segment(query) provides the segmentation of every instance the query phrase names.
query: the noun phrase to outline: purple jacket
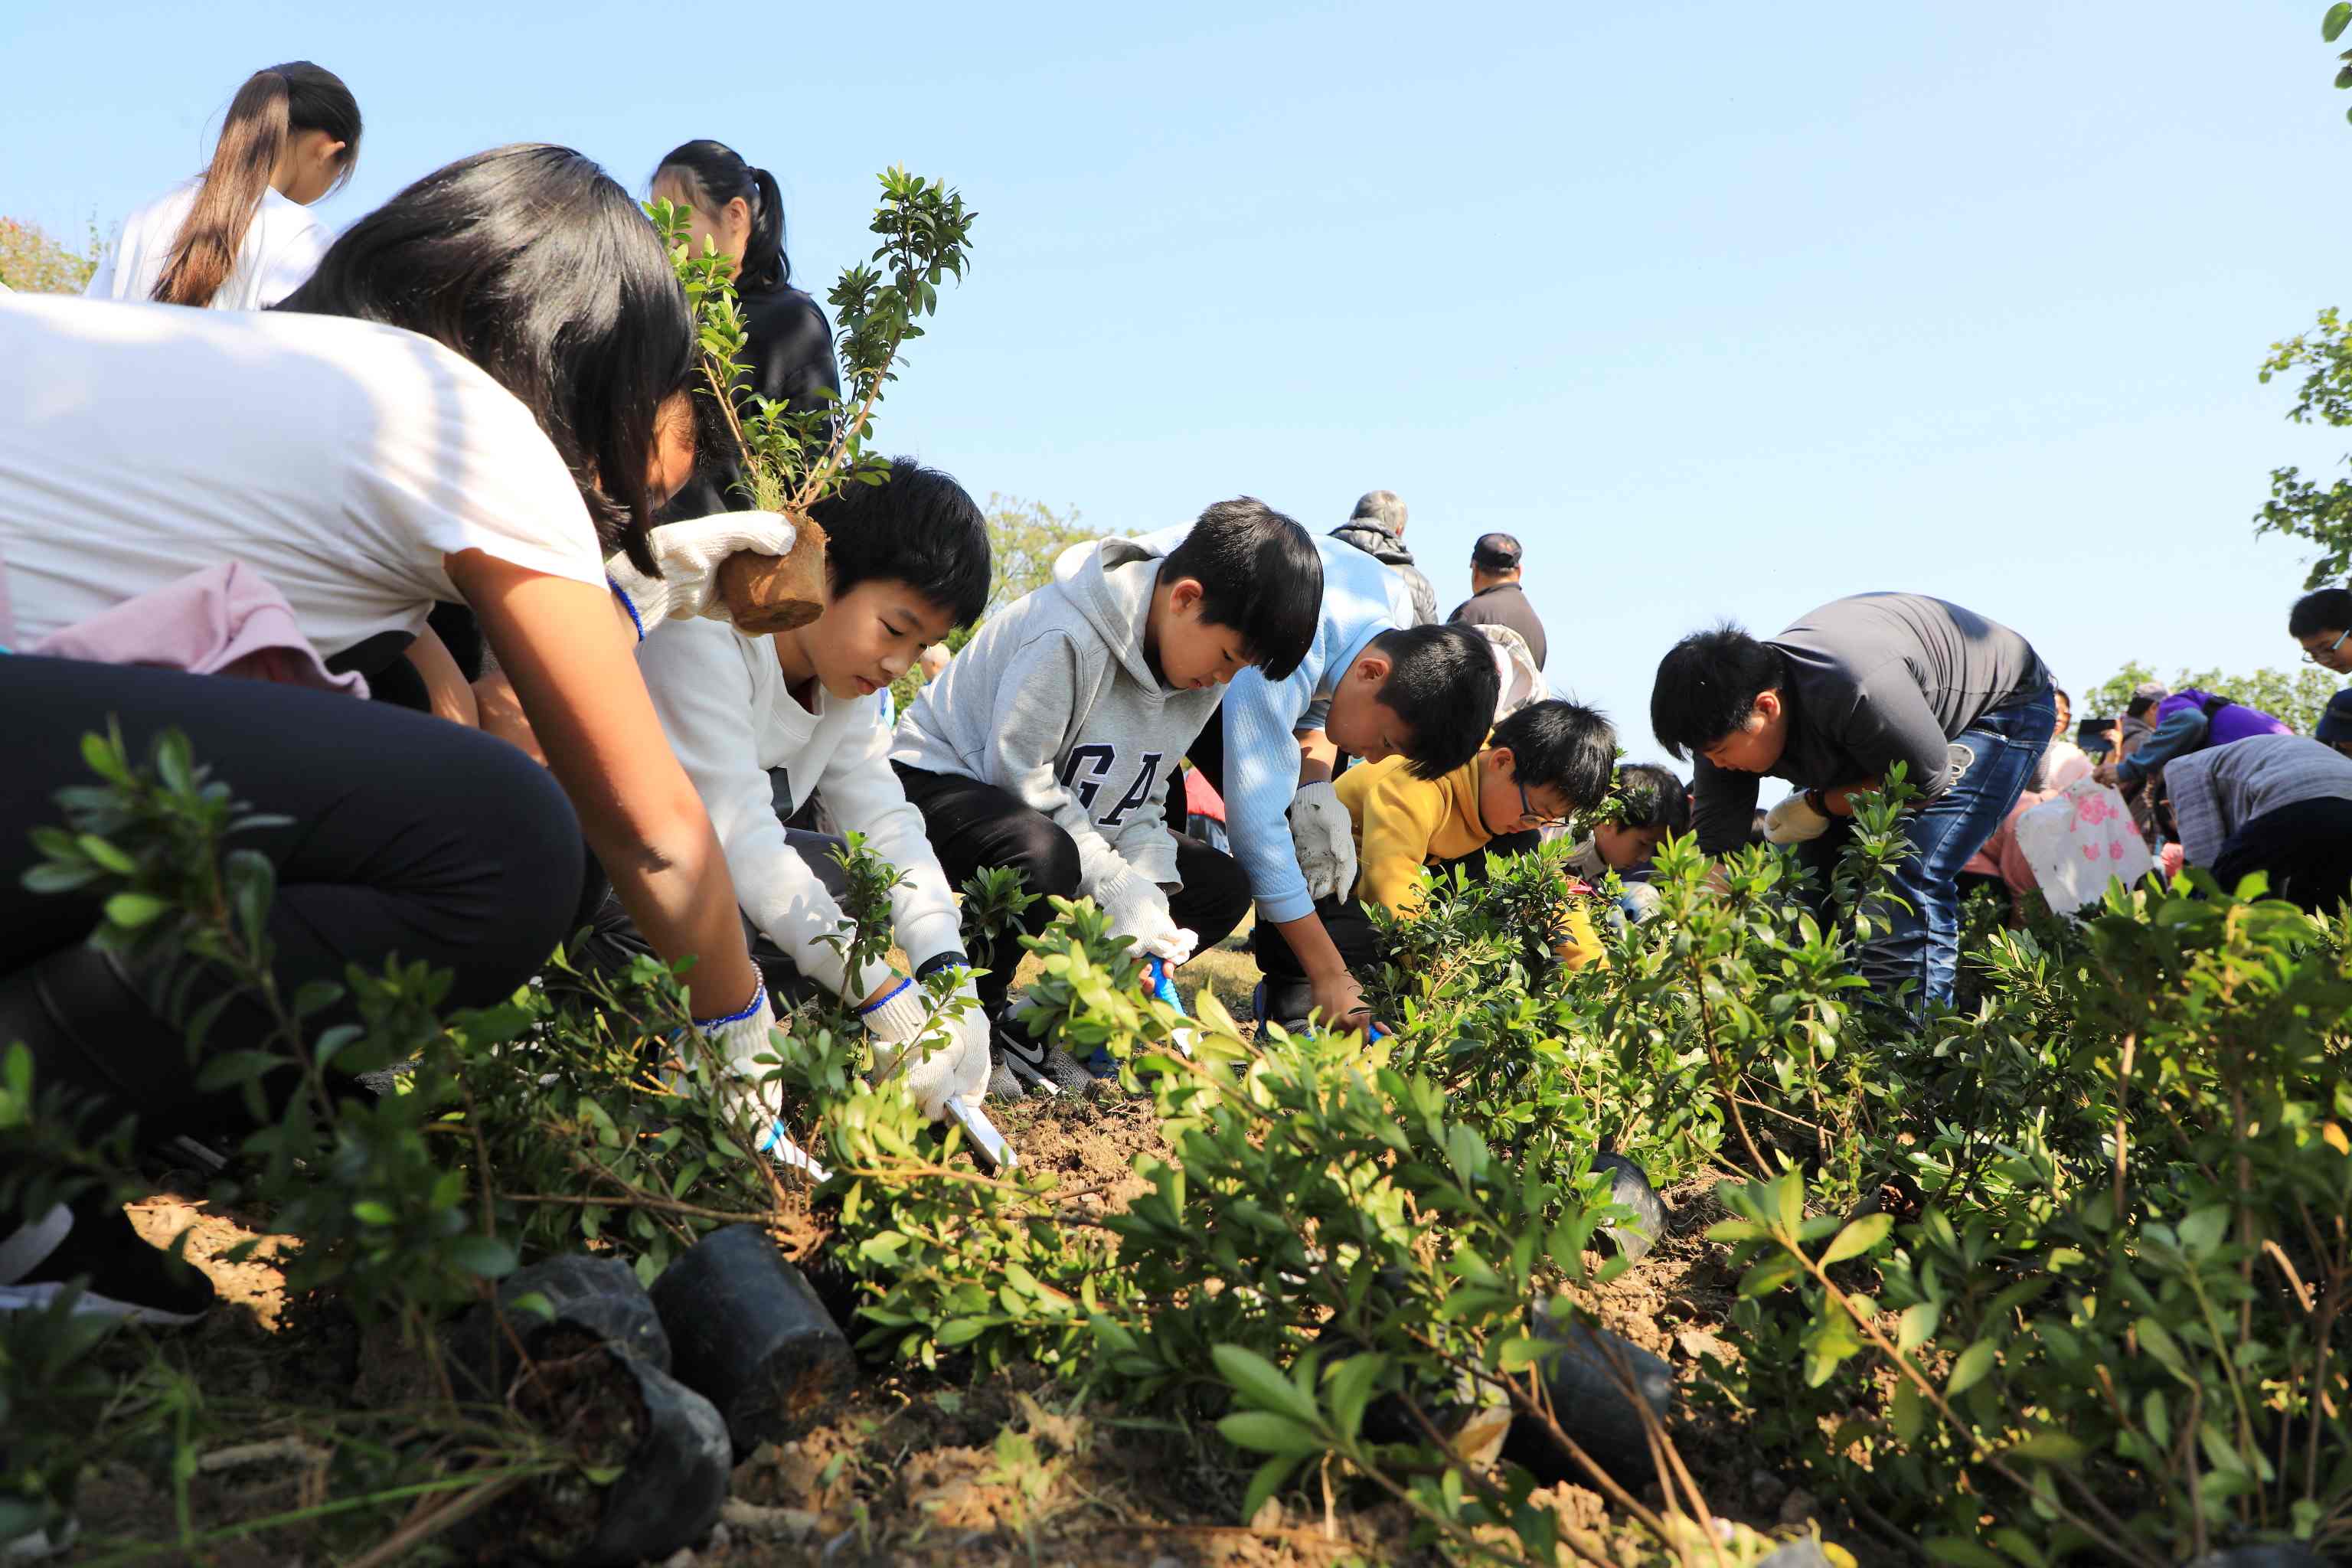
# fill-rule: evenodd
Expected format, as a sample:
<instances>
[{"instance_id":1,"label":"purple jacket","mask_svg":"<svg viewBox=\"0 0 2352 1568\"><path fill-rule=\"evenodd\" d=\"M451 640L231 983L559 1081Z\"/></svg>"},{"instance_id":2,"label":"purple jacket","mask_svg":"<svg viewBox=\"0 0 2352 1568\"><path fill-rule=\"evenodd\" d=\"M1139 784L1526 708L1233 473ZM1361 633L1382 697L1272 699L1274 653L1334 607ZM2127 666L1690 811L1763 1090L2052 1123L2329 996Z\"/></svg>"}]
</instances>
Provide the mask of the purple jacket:
<instances>
[{"instance_id":1,"label":"purple jacket","mask_svg":"<svg viewBox=\"0 0 2352 1568\"><path fill-rule=\"evenodd\" d=\"M2259 735L2294 733L2290 725L2268 713L2231 700L2214 713L2209 726L2208 745L2222 745ZM2182 689L2163 700L2157 708L2157 729L2174 714L2188 710L2200 710L2215 695L2195 689Z\"/></svg>"}]
</instances>

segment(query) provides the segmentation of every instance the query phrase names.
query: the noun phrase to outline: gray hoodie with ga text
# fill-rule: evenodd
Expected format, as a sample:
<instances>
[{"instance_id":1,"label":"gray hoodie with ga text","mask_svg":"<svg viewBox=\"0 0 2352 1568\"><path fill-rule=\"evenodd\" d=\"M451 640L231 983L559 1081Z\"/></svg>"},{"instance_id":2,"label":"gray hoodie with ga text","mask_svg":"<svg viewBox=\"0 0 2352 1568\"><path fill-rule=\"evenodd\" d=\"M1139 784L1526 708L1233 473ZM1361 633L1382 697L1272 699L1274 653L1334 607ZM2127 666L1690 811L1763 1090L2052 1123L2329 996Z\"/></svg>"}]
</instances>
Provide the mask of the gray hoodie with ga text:
<instances>
[{"instance_id":1,"label":"gray hoodie with ga text","mask_svg":"<svg viewBox=\"0 0 2352 1568\"><path fill-rule=\"evenodd\" d=\"M1163 815L1167 776L1219 708L1223 687L1190 691L1163 689L1145 655L1146 626L1161 559L1128 541L1109 538L1072 546L1056 560L1052 582L992 616L899 717L890 759L908 767L974 778L1011 793L1068 832L1078 848L1082 893L1127 865L1163 888L1177 884L1175 845Z\"/></svg>"}]
</instances>

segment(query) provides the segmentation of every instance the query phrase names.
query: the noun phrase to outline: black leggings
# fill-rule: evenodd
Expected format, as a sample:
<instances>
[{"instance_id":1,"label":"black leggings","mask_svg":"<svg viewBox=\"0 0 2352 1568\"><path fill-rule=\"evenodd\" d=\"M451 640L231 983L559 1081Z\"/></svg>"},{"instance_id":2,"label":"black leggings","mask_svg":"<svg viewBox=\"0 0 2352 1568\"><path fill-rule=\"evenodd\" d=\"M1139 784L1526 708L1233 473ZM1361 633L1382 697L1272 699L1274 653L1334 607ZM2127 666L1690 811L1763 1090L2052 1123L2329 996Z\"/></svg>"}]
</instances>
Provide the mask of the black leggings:
<instances>
[{"instance_id":1,"label":"black leggings","mask_svg":"<svg viewBox=\"0 0 2352 1568\"><path fill-rule=\"evenodd\" d=\"M1306 1017L1311 1005L1311 989L1303 966L1278 925L1261 920L1252 932L1253 952L1265 979L1268 1016L1277 1023ZM1353 899L1323 899L1314 909L1349 969L1361 972L1385 962L1375 930L1363 904ZM1473 883L1486 882L1489 856L1506 858L1534 851L1541 842L1536 830L1496 836L1485 846L1462 858L1433 863L1433 875L1448 877L1455 867L1463 868Z\"/></svg>"},{"instance_id":2,"label":"black leggings","mask_svg":"<svg viewBox=\"0 0 2352 1568\"><path fill-rule=\"evenodd\" d=\"M0 1036L26 1039L41 1080L95 1095L112 1110L140 1112L142 1142L243 1121L221 1098L195 1095L193 1065L175 1026L129 1028L122 981L152 994L153 976L114 974L111 987L81 944L100 920L100 900L88 893L36 895L22 889L22 873L39 859L26 831L62 821L57 790L96 782L79 752L82 735L119 723L135 764L146 763L155 735L174 727L188 735L194 759L255 809L287 820L236 836L231 847L257 848L275 863L278 886L268 925L278 979L288 994L310 979L341 982L347 963L378 971L391 955L452 972L446 1007L484 1006L506 995L535 972L577 919L585 849L571 805L551 774L507 743L460 725L348 697L235 679L22 656L0 656L0 711L8 717L10 761L0 771ZM209 1034L210 1053L251 1046L259 1017L238 1006Z\"/></svg>"},{"instance_id":3,"label":"black leggings","mask_svg":"<svg viewBox=\"0 0 2352 1568\"><path fill-rule=\"evenodd\" d=\"M965 776L931 773L894 764L910 803L923 814L929 838L950 883L959 887L980 868L1013 867L1024 872L1026 891L1038 898L1024 916L1024 929L1032 936L1042 931L1054 917L1047 896L1078 897L1079 858L1076 842L1051 819L1002 789ZM1181 889L1169 899L1173 922L1195 933L1201 952L1223 942L1245 914L1251 902L1244 873L1232 858L1197 839L1173 832ZM1000 935L972 958L989 970L977 987L982 1005L992 1016L1001 1013L1023 952L1017 931Z\"/></svg>"}]
</instances>

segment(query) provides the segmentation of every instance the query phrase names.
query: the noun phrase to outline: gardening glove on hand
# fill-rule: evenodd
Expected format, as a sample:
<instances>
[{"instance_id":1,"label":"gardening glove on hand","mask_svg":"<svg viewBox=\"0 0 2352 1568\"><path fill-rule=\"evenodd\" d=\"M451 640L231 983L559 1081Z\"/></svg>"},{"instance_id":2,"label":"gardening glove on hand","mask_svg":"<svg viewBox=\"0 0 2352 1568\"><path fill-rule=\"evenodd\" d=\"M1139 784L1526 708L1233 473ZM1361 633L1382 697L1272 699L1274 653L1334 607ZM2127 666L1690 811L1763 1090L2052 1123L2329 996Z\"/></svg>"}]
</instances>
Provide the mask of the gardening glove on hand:
<instances>
[{"instance_id":1,"label":"gardening glove on hand","mask_svg":"<svg viewBox=\"0 0 2352 1568\"><path fill-rule=\"evenodd\" d=\"M1104 912L1112 935L1129 937L1137 951L1179 963L1190 956L1198 938L1173 922L1167 897L1158 886L1132 869L1125 867L1098 881L1091 894Z\"/></svg>"},{"instance_id":2,"label":"gardening glove on hand","mask_svg":"<svg viewBox=\"0 0 2352 1568\"><path fill-rule=\"evenodd\" d=\"M782 1048L771 1039L777 1023L763 976L759 976L753 1002L732 1015L694 1021L704 1041L715 1049L726 1074L722 1090L755 1129L756 1150L823 1182L830 1173L785 1133L780 1118L781 1103L774 1083L762 1081L773 1068L756 1059L762 1056L780 1057Z\"/></svg>"},{"instance_id":3,"label":"gardening glove on hand","mask_svg":"<svg viewBox=\"0 0 2352 1568\"><path fill-rule=\"evenodd\" d=\"M1356 881L1358 860L1349 816L1330 783L1310 784L1298 791L1287 814L1297 855L1311 897L1318 901L1344 897Z\"/></svg>"},{"instance_id":4,"label":"gardening glove on hand","mask_svg":"<svg viewBox=\"0 0 2352 1568\"><path fill-rule=\"evenodd\" d=\"M944 1119L948 1100L984 1092L988 1070L987 1035L971 981L966 979L956 993L971 1004L961 1019L950 1021L935 1016L920 983L901 977L881 999L856 1009L872 1040L877 1076L887 1076L905 1054L914 1053L900 1075L913 1099L929 1120ZM977 1070L972 1064L974 1037L965 1023L978 1016L983 1025L977 1036Z\"/></svg>"},{"instance_id":5,"label":"gardening glove on hand","mask_svg":"<svg viewBox=\"0 0 2352 1568\"><path fill-rule=\"evenodd\" d=\"M1807 842L1820 837L1832 825L1830 817L1813 809L1801 793L1789 796L1768 813L1763 835L1768 842L1781 845Z\"/></svg>"},{"instance_id":6,"label":"gardening glove on hand","mask_svg":"<svg viewBox=\"0 0 2352 1568\"><path fill-rule=\"evenodd\" d=\"M664 619L700 616L724 620L728 614L718 586L719 568L734 554L746 551L780 557L791 553L797 538L795 524L779 513L743 510L667 524L651 530L646 540L661 573L651 579L632 565L625 553L615 553L604 563L613 586L627 605L642 638Z\"/></svg>"}]
</instances>

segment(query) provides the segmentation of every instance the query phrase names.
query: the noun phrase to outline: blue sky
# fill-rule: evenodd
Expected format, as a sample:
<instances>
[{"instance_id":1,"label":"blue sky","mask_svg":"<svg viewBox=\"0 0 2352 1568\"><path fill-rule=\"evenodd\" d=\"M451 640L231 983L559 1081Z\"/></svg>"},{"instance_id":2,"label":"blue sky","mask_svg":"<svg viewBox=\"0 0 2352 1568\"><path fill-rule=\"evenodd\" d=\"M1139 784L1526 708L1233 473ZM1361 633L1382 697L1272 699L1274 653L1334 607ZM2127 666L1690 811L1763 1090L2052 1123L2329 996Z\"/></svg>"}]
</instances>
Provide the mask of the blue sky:
<instances>
[{"instance_id":1,"label":"blue sky","mask_svg":"<svg viewBox=\"0 0 2352 1568\"><path fill-rule=\"evenodd\" d=\"M121 212L202 163L209 126L245 72L280 58L315 58L352 83L369 122L361 177L320 212L341 225L446 159L513 139L561 141L590 152L635 189L675 142L711 134L778 174L797 276L818 290L866 248L873 171L894 162L951 180L979 211L975 273L951 294L882 416L882 444L950 468L971 489L1074 506L1097 526L1141 531L1249 491L1322 530L1375 485L1407 498L1412 544L1450 607L1477 532L1516 531L1550 635L1552 679L1612 711L1635 754L1648 752L1648 677L1675 636L1727 615L1762 633L1838 594L1892 587L1948 596L2018 626L2078 689L2135 658L2166 668L2291 664L2284 616L2303 578L2295 549L2250 533L2273 465L2329 470L2347 444L2284 423L2289 391L2254 379L2266 345L2341 302L2352 219L2339 193L2351 139L2315 0L2009 6L899 6L887 40L853 7L722 7L723 37L664 32L646 5L325 7L16 4L0 16L11 89L0 102L0 210L68 233Z\"/></svg>"}]
</instances>

